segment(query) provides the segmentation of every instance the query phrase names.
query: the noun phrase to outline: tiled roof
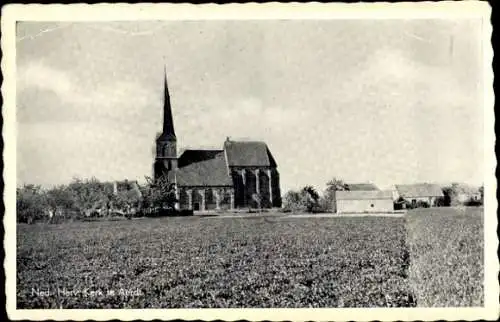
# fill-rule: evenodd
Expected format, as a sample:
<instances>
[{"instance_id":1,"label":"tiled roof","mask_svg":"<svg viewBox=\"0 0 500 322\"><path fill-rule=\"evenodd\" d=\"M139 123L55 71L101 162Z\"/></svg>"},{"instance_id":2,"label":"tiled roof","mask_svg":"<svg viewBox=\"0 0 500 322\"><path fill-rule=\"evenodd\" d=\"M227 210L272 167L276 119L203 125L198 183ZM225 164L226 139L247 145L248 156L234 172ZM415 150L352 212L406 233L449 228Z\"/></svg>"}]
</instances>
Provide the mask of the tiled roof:
<instances>
[{"instance_id":1,"label":"tiled roof","mask_svg":"<svg viewBox=\"0 0 500 322\"><path fill-rule=\"evenodd\" d=\"M179 167L176 171L176 181L179 186L232 186L232 181L228 174L224 153L224 151L218 150L188 150L183 153L179 159Z\"/></svg>"},{"instance_id":2,"label":"tiled roof","mask_svg":"<svg viewBox=\"0 0 500 322\"><path fill-rule=\"evenodd\" d=\"M393 199L393 195L392 191L368 190L370 191L336 191L336 200L354 200L375 199Z\"/></svg>"},{"instance_id":3,"label":"tiled roof","mask_svg":"<svg viewBox=\"0 0 500 322\"><path fill-rule=\"evenodd\" d=\"M444 196L442 189L439 185L435 184L424 183L422 184L400 185L395 186L397 191L400 196L408 198L413 197L440 197Z\"/></svg>"},{"instance_id":4,"label":"tiled roof","mask_svg":"<svg viewBox=\"0 0 500 322\"><path fill-rule=\"evenodd\" d=\"M347 184L348 188L348 190L353 191L367 191L380 190L378 187L371 183L358 183L350 184L351 183Z\"/></svg>"},{"instance_id":5,"label":"tiled roof","mask_svg":"<svg viewBox=\"0 0 500 322\"><path fill-rule=\"evenodd\" d=\"M216 156L222 152L224 151L220 150L215 150L185 149L181 155L178 160L178 167L181 168L193 163L202 161L215 158Z\"/></svg>"},{"instance_id":6,"label":"tiled roof","mask_svg":"<svg viewBox=\"0 0 500 322\"><path fill-rule=\"evenodd\" d=\"M275 161L267 147L267 146L264 142L252 141L231 141L227 140L224 144L224 148L227 155L228 163L229 166L270 166L275 167L276 165Z\"/></svg>"}]
</instances>

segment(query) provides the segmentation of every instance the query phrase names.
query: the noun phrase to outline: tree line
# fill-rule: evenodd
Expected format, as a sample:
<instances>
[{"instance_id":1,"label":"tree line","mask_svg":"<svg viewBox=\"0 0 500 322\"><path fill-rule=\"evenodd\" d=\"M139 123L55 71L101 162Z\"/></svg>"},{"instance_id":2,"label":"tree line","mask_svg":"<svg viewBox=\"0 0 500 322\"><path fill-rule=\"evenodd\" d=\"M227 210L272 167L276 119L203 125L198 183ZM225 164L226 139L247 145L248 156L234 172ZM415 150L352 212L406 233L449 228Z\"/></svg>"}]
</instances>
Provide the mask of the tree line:
<instances>
[{"instance_id":1,"label":"tree line","mask_svg":"<svg viewBox=\"0 0 500 322\"><path fill-rule=\"evenodd\" d=\"M348 185L341 179L334 178L327 182L323 196L321 196L313 186L309 185L304 186L301 190L291 190L286 193L283 199L283 210L286 212L306 212L311 213L332 212L336 212L336 191L344 191L349 189Z\"/></svg>"},{"instance_id":2,"label":"tree line","mask_svg":"<svg viewBox=\"0 0 500 322\"><path fill-rule=\"evenodd\" d=\"M291 190L286 193L283 198L283 212L305 212L309 213L336 212L336 191L344 191L349 190L349 185L345 183L342 179L334 178L327 182L323 196L321 196L313 186L307 185L299 190ZM478 192L480 196L478 199L472 196L468 196L465 187L459 184L455 183L442 187L444 196L437 199L435 205L430 205L422 200L413 205L402 197L394 201L394 209L396 210L405 208L408 209L416 207L428 207L433 206L446 207L462 205L467 206L482 206L484 197L484 186L479 187Z\"/></svg>"},{"instance_id":3,"label":"tree line","mask_svg":"<svg viewBox=\"0 0 500 322\"><path fill-rule=\"evenodd\" d=\"M60 185L49 188L44 188L38 185L28 184L16 188L16 213L18 222L31 223L39 221L58 222L66 220L78 220L96 217L123 216L129 218L136 216L153 216L170 211L174 212L174 206L177 201L175 194L175 186L164 178L154 180L146 176L146 182L134 189L125 181L126 188L114 191L114 184L109 182L102 182L94 178L84 180L76 178L66 185Z\"/></svg>"}]
</instances>

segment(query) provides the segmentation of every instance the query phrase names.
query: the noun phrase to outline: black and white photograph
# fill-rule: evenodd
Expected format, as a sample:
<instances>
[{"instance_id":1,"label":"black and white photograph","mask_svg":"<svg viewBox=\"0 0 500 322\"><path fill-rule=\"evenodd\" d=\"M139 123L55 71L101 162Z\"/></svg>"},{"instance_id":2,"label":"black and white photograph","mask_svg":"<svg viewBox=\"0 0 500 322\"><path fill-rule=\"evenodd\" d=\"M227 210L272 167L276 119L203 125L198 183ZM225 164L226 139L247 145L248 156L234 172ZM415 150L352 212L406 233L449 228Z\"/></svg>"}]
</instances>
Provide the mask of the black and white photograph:
<instances>
[{"instance_id":1,"label":"black and white photograph","mask_svg":"<svg viewBox=\"0 0 500 322\"><path fill-rule=\"evenodd\" d=\"M3 86L5 212L7 308L11 317L46 319L59 317L86 318L104 317L126 319L150 317L149 309L164 309L171 318L225 319L328 320L497 319L499 313L494 125L490 6L482 1L450 3L372 4L134 5L5 6L2 11ZM150 318L162 318L162 311L154 310Z\"/></svg>"}]
</instances>

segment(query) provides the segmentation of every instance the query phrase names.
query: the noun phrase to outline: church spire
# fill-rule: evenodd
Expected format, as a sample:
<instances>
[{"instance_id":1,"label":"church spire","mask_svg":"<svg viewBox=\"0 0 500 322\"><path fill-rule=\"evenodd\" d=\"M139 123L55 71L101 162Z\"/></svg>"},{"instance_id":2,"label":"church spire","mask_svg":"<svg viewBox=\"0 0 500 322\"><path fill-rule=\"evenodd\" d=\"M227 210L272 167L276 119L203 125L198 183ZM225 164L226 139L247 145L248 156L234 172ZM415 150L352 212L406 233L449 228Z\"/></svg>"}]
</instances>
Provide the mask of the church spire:
<instances>
[{"instance_id":1,"label":"church spire","mask_svg":"<svg viewBox=\"0 0 500 322\"><path fill-rule=\"evenodd\" d=\"M164 67L164 96L163 117L164 115L163 124L163 131L162 136L165 137L171 137L176 138L173 123L172 111L171 108L169 92L168 87L166 69L166 64Z\"/></svg>"}]
</instances>

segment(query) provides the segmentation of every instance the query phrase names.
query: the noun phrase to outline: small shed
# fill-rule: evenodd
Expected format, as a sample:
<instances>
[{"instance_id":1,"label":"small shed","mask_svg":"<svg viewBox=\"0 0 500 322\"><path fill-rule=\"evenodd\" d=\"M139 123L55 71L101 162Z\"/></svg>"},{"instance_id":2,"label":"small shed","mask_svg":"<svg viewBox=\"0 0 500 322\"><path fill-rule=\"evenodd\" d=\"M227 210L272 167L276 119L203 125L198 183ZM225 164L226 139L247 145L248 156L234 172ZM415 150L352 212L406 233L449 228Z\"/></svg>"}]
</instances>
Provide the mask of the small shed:
<instances>
[{"instance_id":1,"label":"small shed","mask_svg":"<svg viewBox=\"0 0 500 322\"><path fill-rule=\"evenodd\" d=\"M391 212L394 210L393 199L393 191L370 190L368 191L336 191L336 197L337 213L372 213Z\"/></svg>"}]
</instances>

